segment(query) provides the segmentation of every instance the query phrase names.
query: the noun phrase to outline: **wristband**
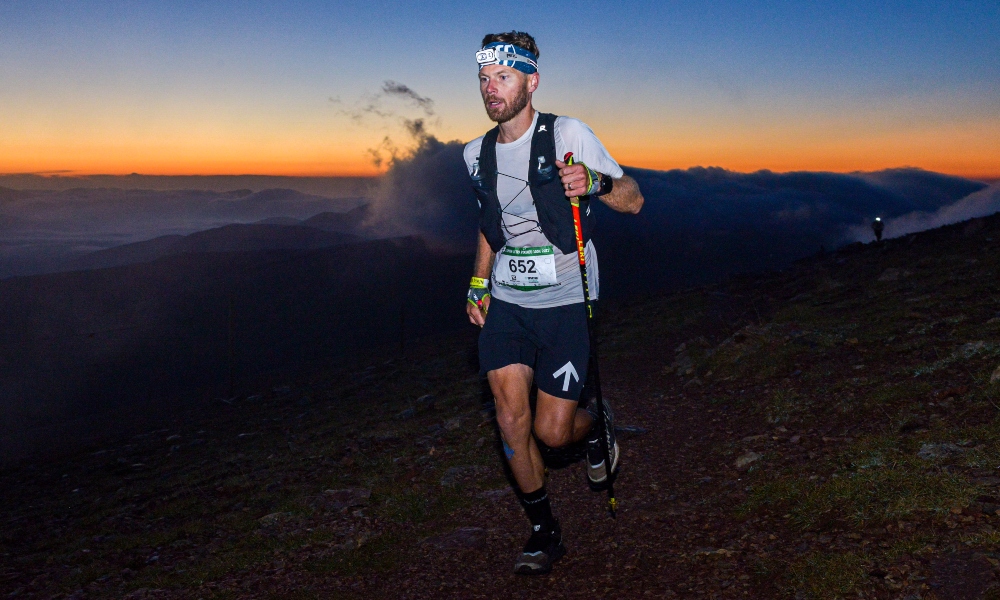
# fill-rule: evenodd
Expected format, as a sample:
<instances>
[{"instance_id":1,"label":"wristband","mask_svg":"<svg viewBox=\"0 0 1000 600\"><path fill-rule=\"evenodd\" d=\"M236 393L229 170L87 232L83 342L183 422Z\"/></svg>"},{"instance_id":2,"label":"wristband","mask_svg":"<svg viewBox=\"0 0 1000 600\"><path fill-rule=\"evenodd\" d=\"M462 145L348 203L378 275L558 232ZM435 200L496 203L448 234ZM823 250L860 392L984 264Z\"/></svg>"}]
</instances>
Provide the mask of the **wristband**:
<instances>
[{"instance_id":1,"label":"wristband","mask_svg":"<svg viewBox=\"0 0 1000 600\"><path fill-rule=\"evenodd\" d=\"M598 195L601 190L601 184L602 176L584 163L580 162L576 163L583 166L587 177L586 191L582 194L583 196Z\"/></svg>"},{"instance_id":2,"label":"wristband","mask_svg":"<svg viewBox=\"0 0 1000 600\"><path fill-rule=\"evenodd\" d=\"M585 165L584 164L586 170L588 179L587 178L588 187L585 195L595 195L600 189L600 175L592 169Z\"/></svg>"},{"instance_id":3,"label":"wristband","mask_svg":"<svg viewBox=\"0 0 1000 600\"><path fill-rule=\"evenodd\" d=\"M483 287L471 286L468 291L467 296L467 301L480 309L484 309L484 300L491 295L487 288Z\"/></svg>"},{"instance_id":4,"label":"wristband","mask_svg":"<svg viewBox=\"0 0 1000 600\"><path fill-rule=\"evenodd\" d=\"M475 288L488 288L488 284L489 280L487 279L476 277L471 277L470 287Z\"/></svg>"}]
</instances>

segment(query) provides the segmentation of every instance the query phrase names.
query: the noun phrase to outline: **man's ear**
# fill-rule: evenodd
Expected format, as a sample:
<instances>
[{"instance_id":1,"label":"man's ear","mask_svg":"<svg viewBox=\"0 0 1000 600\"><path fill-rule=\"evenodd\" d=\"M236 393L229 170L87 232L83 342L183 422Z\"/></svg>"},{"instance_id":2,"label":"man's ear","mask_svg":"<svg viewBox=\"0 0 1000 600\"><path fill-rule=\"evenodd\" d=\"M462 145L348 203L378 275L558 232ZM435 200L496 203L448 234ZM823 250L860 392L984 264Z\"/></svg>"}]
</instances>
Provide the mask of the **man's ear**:
<instances>
[{"instance_id":1,"label":"man's ear","mask_svg":"<svg viewBox=\"0 0 1000 600\"><path fill-rule=\"evenodd\" d=\"M533 93L537 89L539 82L539 73L535 71L535 73L528 75L528 92Z\"/></svg>"}]
</instances>

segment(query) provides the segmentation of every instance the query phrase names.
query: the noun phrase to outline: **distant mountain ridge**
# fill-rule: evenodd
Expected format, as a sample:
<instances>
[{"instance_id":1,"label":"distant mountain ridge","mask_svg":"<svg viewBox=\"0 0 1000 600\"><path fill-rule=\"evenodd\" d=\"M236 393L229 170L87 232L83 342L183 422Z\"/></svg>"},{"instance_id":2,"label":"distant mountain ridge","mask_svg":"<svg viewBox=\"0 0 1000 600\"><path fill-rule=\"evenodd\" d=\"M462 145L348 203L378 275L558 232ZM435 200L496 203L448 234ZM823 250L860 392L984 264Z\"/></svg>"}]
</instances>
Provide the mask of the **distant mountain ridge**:
<instances>
[{"instance_id":1,"label":"distant mountain ridge","mask_svg":"<svg viewBox=\"0 0 1000 600\"><path fill-rule=\"evenodd\" d=\"M10 202L33 197L36 192L13 189L0 186L0 203Z\"/></svg>"},{"instance_id":2,"label":"distant mountain ridge","mask_svg":"<svg viewBox=\"0 0 1000 600\"><path fill-rule=\"evenodd\" d=\"M349 211L340 213L334 212L325 212L317 214L303 221L302 224L309 227L313 227L327 231L344 233L360 231L371 214L371 205L367 203Z\"/></svg>"},{"instance_id":3,"label":"distant mountain ridge","mask_svg":"<svg viewBox=\"0 0 1000 600\"><path fill-rule=\"evenodd\" d=\"M71 270L85 270L120 266L151 261L171 255L222 252L241 252L275 250L310 250L354 243L364 239L356 235L324 231L317 228L293 225L233 224L184 236L176 235L163 236L146 241L123 245L95 252L76 259L69 264Z\"/></svg>"},{"instance_id":4,"label":"distant mountain ridge","mask_svg":"<svg viewBox=\"0 0 1000 600\"><path fill-rule=\"evenodd\" d=\"M303 193L331 197L367 196L376 178L371 177L303 177L251 175L164 176L135 174L127 175L94 175L82 176L66 175L46 176L34 174L9 174L0 176L0 186L22 190L55 191L71 188L109 188L169 191L197 189L219 192L244 188L258 190L279 188L296 190Z\"/></svg>"},{"instance_id":5,"label":"distant mountain ridge","mask_svg":"<svg viewBox=\"0 0 1000 600\"><path fill-rule=\"evenodd\" d=\"M288 189L268 189L255 192L245 189L222 192L199 190L182 190L164 191L137 189L99 188L76 188L58 191L20 190L0 188L0 214L21 218L25 221L59 229L80 230L84 226L92 226L102 230L119 229L169 222L179 225L195 220L216 219L227 220L216 225L228 224L232 222L247 223L274 217L287 217L302 220L324 212L347 212L365 203L365 198L356 196L333 198L303 193Z\"/></svg>"},{"instance_id":6,"label":"distant mountain ridge","mask_svg":"<svg viewBox=\"0 0 1000 600\"><path fill-rule=\"evenodd\" d=\"M371 216L371 205L366 203L346 212L322 212L304 220L300 220L288 217L275 217L262 220L254 223L264 225L300 225L332 232L351 233L358 233L364 228L366 220Z\"/></svg>"},{"instance_id":7,"label":"distant mountain ridge","mask_svg":"<svg viewBox=\"0 0 1000 600\"><path fill-rule=\"evenodd\" d=\"M43 273L121 264L131 252L144 260L163 256L172 243L169 239L104 255L110 263L84 257L94 252L148 241L166 236L182 236L235 224L300 225L329 232L350 233L363 219L364 213L352 211L367 202L362 196L333 198L277 188L260 190L236 189L227 191L123 189L82 187L55 191L0 188L0 278ZM216 242L208 245L222 251L283 248L288 249L322 247L352 241L346 237L316 239L316 233L302 232L308 241L297 241L287 232L261 232L255 234L228 232L230 237L243 235L246 243L222 243L220 232ZM325 213L325 224L318 222L303 225L303 221ZM338 218L338 213L351 213L350 217ZM248 243L252 239L259 241L256 245Z\"/></svg>"}]
</instances>

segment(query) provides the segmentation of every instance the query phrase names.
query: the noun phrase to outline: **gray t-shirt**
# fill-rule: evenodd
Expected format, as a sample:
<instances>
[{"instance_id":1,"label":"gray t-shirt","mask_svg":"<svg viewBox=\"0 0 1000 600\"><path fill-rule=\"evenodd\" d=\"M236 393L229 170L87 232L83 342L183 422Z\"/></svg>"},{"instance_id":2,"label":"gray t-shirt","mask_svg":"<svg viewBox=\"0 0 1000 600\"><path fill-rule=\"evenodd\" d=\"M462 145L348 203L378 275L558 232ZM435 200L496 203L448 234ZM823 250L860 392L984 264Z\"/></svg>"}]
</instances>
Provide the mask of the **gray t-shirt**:
<instances>
[{"instance_id":1,"label":"gray t-shirt","mask_svg":"<svg viewBox=\"0 0 1000 600\"><path fill-rule=\"evenodd\" d=\"M498 170L497 193L502 209L502 223L506 241L505 249L497 253L491 276L493 297L528 308L547 308L583 302L583 292L578 259L575 253L565 254L553 246L551 259L554 259L556 283L545 287L527 290L498 283L497 275L501 268L500 261L508 261L512 257L504 252L509 248L543 248L552 245L541 231L528 180L531 140L537 125L537 110L532 125L516 142L495 145ZM589 127L577 119L561 116L555 120L554 131L556 156L561 158L568 152L594 170L617 179L623 176L623 171ZM597 254L592 242L588 242L585 251L591 298L597 300L599 291ZM483 137L479 137L465 146L464 157L470 175L478 160Z\"/></svg>"}]
</instances>

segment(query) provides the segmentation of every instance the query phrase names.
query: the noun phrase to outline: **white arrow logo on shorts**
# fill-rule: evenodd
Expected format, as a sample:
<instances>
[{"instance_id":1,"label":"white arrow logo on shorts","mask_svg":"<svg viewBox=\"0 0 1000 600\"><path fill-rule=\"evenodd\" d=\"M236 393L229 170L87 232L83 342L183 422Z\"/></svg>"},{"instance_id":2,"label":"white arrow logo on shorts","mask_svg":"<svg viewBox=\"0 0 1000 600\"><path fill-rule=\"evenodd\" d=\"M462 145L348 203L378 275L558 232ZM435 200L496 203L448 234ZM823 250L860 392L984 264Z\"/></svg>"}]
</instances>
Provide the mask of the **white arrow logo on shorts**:
<instances>
[{"instance_id":1,"label":"white arrow logo on shorts","mask_svg":"<svg viewBox=\"0 0 1000 600\"><path fill-rule=\"evenodd\" d=\"M571 361L568 361L567 363L553 374L553 378L557 379L561 376L564 376L564 383L562 389L564 391L568 391L571 377L576 381L579 381L579 376Z\"/></svg>"}]
</instances>

